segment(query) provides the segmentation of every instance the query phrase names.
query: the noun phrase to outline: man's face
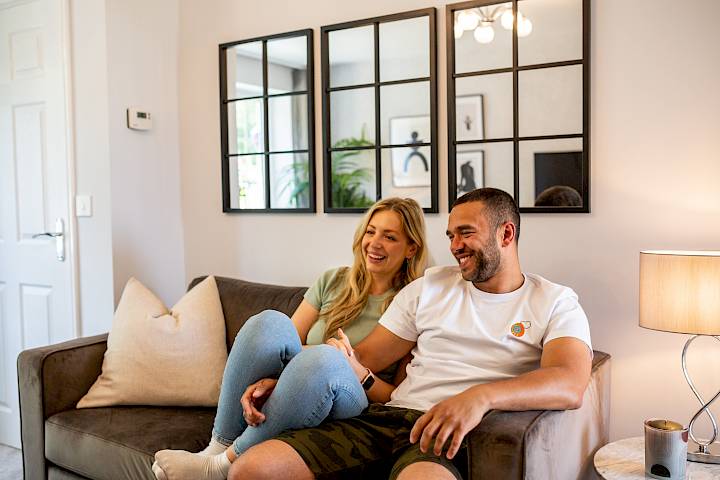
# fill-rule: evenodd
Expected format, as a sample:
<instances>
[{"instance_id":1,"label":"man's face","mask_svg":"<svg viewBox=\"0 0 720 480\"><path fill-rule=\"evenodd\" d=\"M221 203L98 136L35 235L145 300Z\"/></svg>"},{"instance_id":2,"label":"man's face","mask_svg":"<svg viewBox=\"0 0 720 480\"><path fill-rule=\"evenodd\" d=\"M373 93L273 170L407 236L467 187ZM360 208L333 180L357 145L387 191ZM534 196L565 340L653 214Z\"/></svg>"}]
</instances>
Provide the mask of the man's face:
<instances>
[{"instance_id":1,"label":"man's face","mask_svg":"<svg viewBox=\"0 0 720 480\"><path fill-rule=\"evenodd\" d=\"M499 271L501 263L501 253L498 245L496 229L490 223L485 212L485 205L481 202L469 202L454 207L450 213L448 223L447 235L450 241L451 252L458 262L462 276L466 281L470 281L475 284L485 282L491 278Z\"/></svg>"}]
</instances>

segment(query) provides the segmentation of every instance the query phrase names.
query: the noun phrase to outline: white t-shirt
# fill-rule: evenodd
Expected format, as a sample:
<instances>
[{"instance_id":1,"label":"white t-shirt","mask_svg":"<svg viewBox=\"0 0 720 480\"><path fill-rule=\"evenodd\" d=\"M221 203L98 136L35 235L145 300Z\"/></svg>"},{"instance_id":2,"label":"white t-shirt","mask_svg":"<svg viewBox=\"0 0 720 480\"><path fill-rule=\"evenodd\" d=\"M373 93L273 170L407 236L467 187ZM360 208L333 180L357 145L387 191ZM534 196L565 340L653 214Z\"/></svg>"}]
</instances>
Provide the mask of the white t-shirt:
<instances>
[{"instance_id":1,"label":"white t-shirt","mask_svg":"<svg viewBox=\"0 0 720 480\"><path fill-rule=\"evenodd\" d=\"M393 392L387 405L427 411L434 405L475 385L511 378L539 368L543 344L559 337L575 337L585 342L592 352L588 321L575 293L572 289L551 282L537 275L525 274L525 281L519 289L505 294L493 294L481 291L462 278L458 267L434 267L426 271L424 276L412 282L399 292L378 322L399 337L418 343L412 351L414 358L407 368L407 377Z\"/></svg>"}]
</instances>

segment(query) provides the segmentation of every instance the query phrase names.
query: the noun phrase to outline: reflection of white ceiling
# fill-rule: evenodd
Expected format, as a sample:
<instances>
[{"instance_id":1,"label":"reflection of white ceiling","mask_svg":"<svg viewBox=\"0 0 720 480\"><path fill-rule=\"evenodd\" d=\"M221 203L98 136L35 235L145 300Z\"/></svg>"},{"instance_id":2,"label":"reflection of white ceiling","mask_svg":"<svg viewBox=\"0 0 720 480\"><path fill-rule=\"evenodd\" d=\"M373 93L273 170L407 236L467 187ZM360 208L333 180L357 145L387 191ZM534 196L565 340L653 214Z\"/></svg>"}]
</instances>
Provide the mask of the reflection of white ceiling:
<instances>
[{"instance_id":1,"label":"reflection of white ceiling","mask_svg":"<svg viewBox=\"0 0 720 480\"><path fill-rule=\"evenodd\" d=\"M429 36L428 17L420 17L412 19L380 23L380 41L382 59L399 59L414 58L428 55L429 49ZM372 35L368 35L368 30L372 33L372 26L337 31L340 35L334 35L331 31L329 38L331 57L331 62L335 64L352 63L366 61L373 57L373 48Z\"/></svg>"},{"instance_id":2,"label":"reflection of white ceiling","mask_svg":"<svg viewBox=\"0 0 720 480\"><path fill-rule=\"evenodd\" d=\"M268 41L268 55L270 63L286 66L292 68L304 68L306 64L306 36ZM233 47L239 57L256 59L260 59L262 55L262 47L261 42L254 42L237 45Z\"/></svg>"}]
</instances>

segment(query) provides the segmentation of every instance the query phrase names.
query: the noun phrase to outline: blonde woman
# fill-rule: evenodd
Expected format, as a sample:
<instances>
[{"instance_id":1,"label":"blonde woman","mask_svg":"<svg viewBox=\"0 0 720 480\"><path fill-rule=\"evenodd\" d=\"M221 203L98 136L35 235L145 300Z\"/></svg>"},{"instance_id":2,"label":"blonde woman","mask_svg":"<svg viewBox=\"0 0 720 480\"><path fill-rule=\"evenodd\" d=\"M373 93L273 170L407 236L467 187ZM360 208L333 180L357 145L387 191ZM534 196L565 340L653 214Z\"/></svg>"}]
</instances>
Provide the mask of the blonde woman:
<instances>
[{"instance_id":1,"label":"blonde woman","mask_svg":"<svg viewBox=\"0 0 720 480\"><path fill-rule=\"evenodd\" d=\"M153 471L159 480L204 479L225 479L232 462L249 448L286 430L316 426L326 419L342 419L358 415L368 406L368 400L385 403L402 376L401 368L393 383L392 374L375 377L369 372L357 372L357 362L348 361L343 349L325 343L337 344L342 342L354 345L370 333L398 291L423 274L427 257L423 214L419 205L412 199L389 198L379 201L368 210L355 233L353 243L354 265L326 271L307 292L301 304L290 318L280 312L266 311L250 318L237 335L226 365L211 441L206 449L196 454L182 451L164 450L156 453Z\"/></svg>"}]
</instances>

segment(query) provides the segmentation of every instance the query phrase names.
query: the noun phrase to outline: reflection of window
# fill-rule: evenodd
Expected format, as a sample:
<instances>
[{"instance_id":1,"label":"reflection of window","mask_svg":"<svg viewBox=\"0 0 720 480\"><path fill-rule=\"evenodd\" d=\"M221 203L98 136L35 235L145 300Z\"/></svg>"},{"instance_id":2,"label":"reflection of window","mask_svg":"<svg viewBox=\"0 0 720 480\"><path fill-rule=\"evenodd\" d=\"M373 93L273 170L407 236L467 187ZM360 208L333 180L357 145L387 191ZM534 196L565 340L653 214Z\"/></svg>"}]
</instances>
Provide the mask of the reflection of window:
<instances>
[{"instance_id":1,"label":"reflection of window","mask_svg":"<svg viewBox=\"0 0 720 480\"><path fill-rule=\"evenodd\" d=\"M436 103L435 8L322 27L324 178L325 212L361 212L378 199L394 196L414 198L428 212L437 212L437 130Z\"/></svg>"},{"instance_id":2,"label":"reflection of window","mask_svg":"<svg viewBox=\"0 0 720 480\"><path fill-rule=\"evenodd\" d=\"M223 161L223 210L227 212L260 211L314 212L313 108L312 81L312 30L307 30L220 45L221 101L221 141Z\"/></svg>"}]
</instances>

